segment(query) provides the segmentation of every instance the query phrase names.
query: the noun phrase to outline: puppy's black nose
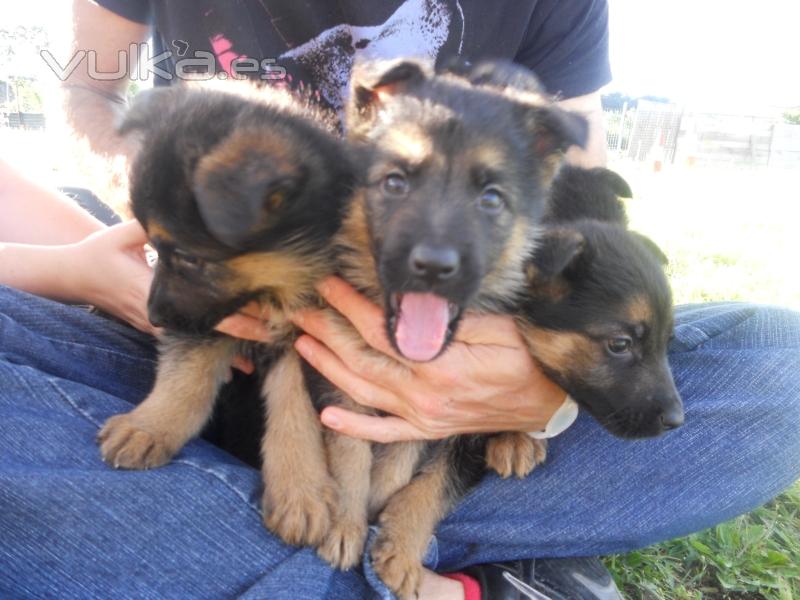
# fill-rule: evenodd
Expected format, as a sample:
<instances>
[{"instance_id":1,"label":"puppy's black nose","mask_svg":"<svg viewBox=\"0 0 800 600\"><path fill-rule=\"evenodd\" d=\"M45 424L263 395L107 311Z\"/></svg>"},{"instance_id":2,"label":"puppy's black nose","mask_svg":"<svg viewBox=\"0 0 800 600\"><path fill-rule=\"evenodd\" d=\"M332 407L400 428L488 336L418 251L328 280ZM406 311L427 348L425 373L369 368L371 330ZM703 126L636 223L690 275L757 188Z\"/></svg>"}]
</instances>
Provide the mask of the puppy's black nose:
<instances>
[{"instance_id":1,"label":"puppy's black nose","mask_svg":"<svg viewBox=\"0 0 800 600\"><path fill-rule=\"evenodd\" d=\"M684 422L684 409L679 401L670 404L661 415L661 422L664 430L671 430L681 426Z\"/></svg>"},{"instance_id":2,"label":"puppy's black nose","mask_svg":"<svg viewBox=\"0 0 800 600\"><path fill-rule=\"evenodd\" d=\"M425 244L419 244L413 248L409 258L409 267L412 274L432 281L449 279L457 273L460 266L460 257L458 251L451 247L438 247Z\"/></svg>"}]
</instances>

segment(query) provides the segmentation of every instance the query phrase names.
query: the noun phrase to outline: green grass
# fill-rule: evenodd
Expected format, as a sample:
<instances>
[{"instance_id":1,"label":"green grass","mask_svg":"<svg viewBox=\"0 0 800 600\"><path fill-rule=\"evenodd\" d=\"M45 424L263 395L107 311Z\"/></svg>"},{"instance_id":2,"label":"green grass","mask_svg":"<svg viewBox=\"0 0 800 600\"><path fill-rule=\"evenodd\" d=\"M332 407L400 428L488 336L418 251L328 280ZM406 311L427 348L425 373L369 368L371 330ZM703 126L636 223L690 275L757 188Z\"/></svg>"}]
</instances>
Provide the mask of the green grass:
<instances>
[{"instance_id":1,"label":"green grass","mask_svg":"<svg viewBox=\"0 0 800 600\"><path fill-rule=\"evenodd\" d=\"M632 227L652 237L670 257L669 271L676 303L728 300L743 300L786 305L800 310L800 279L797 264L800 254L800 175L796 172L738 169L676 169L654 174L643 166L624 162L612 165L630 181L636 197L627 204ZM739 599L800 600L800 482L761 509L701 532L623 555L607 557L607 564L627 598L647 600L698 600Z\"/></svg>"},{"instance_id":2,"label":"green grass","mask_svg":"<svg viewBox=\"0 0 800 600\"><path fill-rule=\"evenodd\" d=\"M727 598L762 598L778 600L800 599L800 483L767 505L749 514L721 524L712 529L620 556L607 557L606 562L627 598L683 600Z\"/></svg>"}]
</instances>

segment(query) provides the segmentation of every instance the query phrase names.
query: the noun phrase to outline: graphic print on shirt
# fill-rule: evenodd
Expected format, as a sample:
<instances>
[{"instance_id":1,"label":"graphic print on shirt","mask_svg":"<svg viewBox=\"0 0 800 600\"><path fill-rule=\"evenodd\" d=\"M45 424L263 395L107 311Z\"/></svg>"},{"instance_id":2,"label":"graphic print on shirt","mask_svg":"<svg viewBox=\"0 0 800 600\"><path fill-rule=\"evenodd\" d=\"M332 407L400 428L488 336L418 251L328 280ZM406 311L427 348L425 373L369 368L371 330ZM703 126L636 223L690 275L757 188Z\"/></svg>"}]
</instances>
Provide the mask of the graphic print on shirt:
<instances>
[{"instance_id":1,"label":"graphic print on shirt","mask_svg":"<svg viewBox=\"0 0 800 600\"><path fill-rule=\"evenodd\" d=\"M244 62L261 66L256 72L261 79L277 84L282 79L274 76L274 72L291 74L283 81L302 91L313 94L335 109L341 108L347 89L350 72L356 60L412 56L432 59L461 54L465 38L464 12L460 0L406 0L366 5L354 18L352 5L340 10L335 2L321 12L307 14L290 4L265 0L236 0L228 4L201 6L193 5L194 25L189 27L204 38L202 43L213 55L219 69L218 77L234 76ZM182 39L174 39L171 44L177 49L191 45ZM198 55L197 36L192 47ZM256 75L251 67L246 73Z\"/></svg>"},{"instance_id":2,"label":"graphic print on shirt","mask_svg":"<svg viewBox=\"0 0 800 600\"><path fill-rule=\"evenodd\" d=\"M463 44L464 23L463 12L458 0L406 0L385 22L372 26L357 26L341 24L326 30L307 42L280 55L278 63L290 58L311 75L322 98L332 106L339 108L346 93L349 74L355 60L410 55L435 59L452 34L456 37L459 53Z\"/></svg>"}]
</instances>

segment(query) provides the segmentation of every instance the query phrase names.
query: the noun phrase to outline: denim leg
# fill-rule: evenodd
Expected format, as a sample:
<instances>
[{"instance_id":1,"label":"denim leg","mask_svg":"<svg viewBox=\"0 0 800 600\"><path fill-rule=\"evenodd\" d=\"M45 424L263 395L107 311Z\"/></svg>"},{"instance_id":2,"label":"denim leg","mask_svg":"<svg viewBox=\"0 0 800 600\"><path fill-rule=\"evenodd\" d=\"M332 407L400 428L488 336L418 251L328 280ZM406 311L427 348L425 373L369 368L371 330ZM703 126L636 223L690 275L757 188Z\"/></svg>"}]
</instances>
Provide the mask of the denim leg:
<instances>
[{"instance_id":1,"label":"denim leg","mask_svg":"<svg viewBox=\"0 0 800 600\"><path fill-rule=\"evenodd\" d=\"M263 530L258 510L259 474L204 441L193 441L166 467L147 472L114 471L101 462L93 439L99 426L110 415L130 409L130 402L140 400L151 385L155 357L149 337L82 311L0 287L0 589L0 597L104 598L109 597L166 598L198 597L295 598L357 598L371 595L360 573L330 570L311 550L287 547ZM613 438L585 416L551 443L550 460L524 481L502 481L491 475L442 524L429 554L431 566L451 570L467 564L524 557L601 554L628 550L702 528L753 508L789 485L800 473L800 315L786 310L737 304L720 304L679 308L670 361L687 408L687 425L657 440L627 442Z\"/></svg>"},{"instance_id":2,"label":"denim leg","mask_svg":"<svg viewBox=\"0 0 800 600\"><path fill-rule=\"evenodd\" d=\"M308 599L369 597L363 576L333 570L311 550L287 546L264 530L259 513L260 474L201 439L188 444L168 466L145 472L117 471L102 463L94 439L100 426L110 415L129 410L147 392L153 377L154 355L150 338L72 306L68 307L0 287L0 598L275 598Z\"/></svg>"},{"instance_id":3,"label":"denim leg","mask_svg":"<svg viewBox=\"0 0 800 600\"><path fill-rule=\"evenodd\" d=\"M152 386L156 361L154 338L119 322L93 314L82 308L62 304L0 285L0 360L13 364L27 365L52 376L78 382L134 402L140 402Z\"/></svg>"},{"instance_id":4,"label":"denim leg","mask_svg":"<svg viewBox=\"0 0 800 600\"><path fill-rule=\"evenodd\" d=\"M623 552L696 531L754 509L800 478L800 313L778 308L731 303L679 307L676 311L676 336L670 348L670 364L686 407L686 425L655 440L627 441L614 438L583 413L568 431L551 441L548 462L523 481L503 481L491 474L440 526L429 554L436 569L453 570L468 564L517 558L595 555Z\"/></svg>"}]
</instances>

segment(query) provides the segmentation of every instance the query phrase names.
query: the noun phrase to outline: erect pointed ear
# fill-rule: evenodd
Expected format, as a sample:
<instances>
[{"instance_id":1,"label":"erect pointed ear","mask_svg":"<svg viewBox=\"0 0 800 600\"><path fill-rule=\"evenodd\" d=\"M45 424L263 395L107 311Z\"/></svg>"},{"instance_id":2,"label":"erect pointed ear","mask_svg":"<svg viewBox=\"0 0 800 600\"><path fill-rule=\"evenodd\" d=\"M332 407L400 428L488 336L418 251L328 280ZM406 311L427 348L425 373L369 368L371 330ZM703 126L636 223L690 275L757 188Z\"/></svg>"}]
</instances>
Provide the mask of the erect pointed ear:
<instances>
[{"instance_id":1,"label":"erect pointed ear","mask_svg":"<svg viewBox=\"0 0 800 600\"><path fill-rule=\"evenodd\" d=\"M588 142L589 126L587 119L577 113L564 110L555 106L540 106L536 107L528 107L527 122L533 136L533 148L536 155L543 158L558 152L563 152L572 146L578 146L584 148Z\"/></svg>"},{"instance_id":2,"label":"erect pointed ear","mask_svg":"<svg viewBox=\"0 0 800 600\"><path fill-rule=\"evenodd\" d=\"M583 257L586 246L586 241L584 237L579 231L563 227L547 228L539 239L530 263L534 268L528 270L527 276L530 284L536 280L540 282L552 280L557 277L566 275L577 266Z\"/></svg>"},{"instance_id":3,"label":"erect pointed ear","mask_svg":"<svg viewBox=\"0 0 800 600\"><path fill-rule=\"evenodd\" d=\"M660 262L662 266L666 266L669 264L669 260L667 256L655 242L646 236L634 231L630 231L631 234L642 243L647 250Z\"/></svg>"},{"instance_id":4,"label":"erect pointed ear","mask_svg":"<svg viewBox=\"0 0 800 600\"><path fill-rule=\"evenodd\" d=\"M117 127L117 132L121 135L125 135L133 131L147 131L160 122L160 117L168 111L174 108L176 96L173 88L161 87L140 92L134 96L130 107L123 116Z\"/></svg>"},{"instance_id":5,"label":"erect pointed ear","mask_svg":"<svg viewBox=\"0 0 800 600\"><path fill-rule=\"evenodd\" d=\"M254 145L247 146L233 136L221 144L217 150L203 157L198 163L193 180L193 190L200 215L206 227L211 234L230 248L241 250L247 249L248 243L268 228L277 211L281 210L300 189L302 185L301 172L294 170L282 170L275 165L280 162L269 152L246 151Z\"/></svg>"},{"instance_id":6,"label":"erect pointed ear","mask_svg":"<svg viewBox=\"0 0 800 600\"><path fill-rule=\"evenodd\" d=\"M627 181L620 175L614 171L601 167L596 167L593 170L609 189L614 192L615 195L622 198L633 198L633 193Z\"/></svg>"},{"instance_id":7,"label":"erect pointed ear","mask_svg":"<svg viewBox=\"0 0 800 600\"><path fill-rule=\"evenodd\" d=\"M367 61L354 65L351 75L351 91L348 112L349 120L354 121L358 119L369 119L374 109L382 104L390 96L406 92L429 78L432 72L432 65L421 61L409 60L397 61Z\"/></svg>"}]
</instances>

